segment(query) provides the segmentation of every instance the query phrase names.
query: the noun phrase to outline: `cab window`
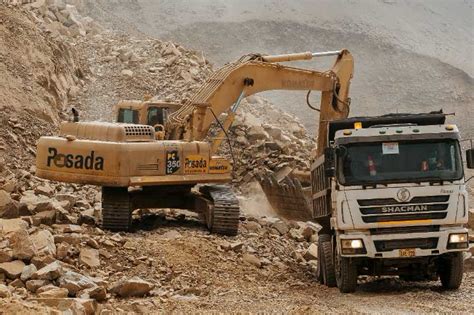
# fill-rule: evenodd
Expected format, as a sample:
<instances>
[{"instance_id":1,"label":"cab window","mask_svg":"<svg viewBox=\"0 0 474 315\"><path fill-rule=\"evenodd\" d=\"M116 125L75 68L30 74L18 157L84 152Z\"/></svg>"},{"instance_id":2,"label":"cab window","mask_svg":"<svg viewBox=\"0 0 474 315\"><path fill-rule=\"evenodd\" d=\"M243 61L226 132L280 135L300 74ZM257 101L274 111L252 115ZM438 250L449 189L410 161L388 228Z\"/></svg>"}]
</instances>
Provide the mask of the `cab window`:
<instances>
[{"instance_id":1,"label":"cab window","mask_svg":"<svg viewBox=\"0 0 474 315\"><path fill-rule=\"evenodd\" d=\"M164 125L167 118L167 108L151 107L148 110L148 115L147 124L151 126L158 124Z\"/></svg>"},{"instance_id":2,"label":"cab window","mask_svg":"<svg viewBox=\"0 0 474 315\"><path fill-rule=\"evenodd\" d=\"M138 124L139 122L139 118L138 111L129 109L125 109L121 108L118 113L118 117L117 121L119 122L126 123Z\"/></svg>"}]
</instances>

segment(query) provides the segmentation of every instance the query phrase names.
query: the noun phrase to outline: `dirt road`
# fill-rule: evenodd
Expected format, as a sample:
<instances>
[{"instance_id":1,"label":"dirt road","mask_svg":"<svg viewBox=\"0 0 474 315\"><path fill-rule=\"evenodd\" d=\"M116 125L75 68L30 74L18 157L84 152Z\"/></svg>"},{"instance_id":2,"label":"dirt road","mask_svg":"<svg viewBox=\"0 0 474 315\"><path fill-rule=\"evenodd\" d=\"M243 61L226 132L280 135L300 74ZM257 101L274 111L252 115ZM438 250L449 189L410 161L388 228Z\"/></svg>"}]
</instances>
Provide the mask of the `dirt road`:
<instances>
[{"instance_id":1,"label":"dirt road","mask_svg":"<svg viewBox=\"0 0 474 315\"><path fill-rule=\"evenodd\" d=\"M169 226L157 225L155 229L126 235L124 239L131 249L116 248L112 252L113 257L125 257L125 253L132 256L152 257L161 265L160 274L153 274L141 264L135 265L128 260L119 260L123 269L118 272L118 277L137 275L158 278L162 287L152 297L132 300L110 300L108 303L118 310L148 313L152 311L175 311L180 313L203 312L272 312L313 314L318 313L382 313L395 314L440 312L441 313L469 313L473 311L472 301L474 297L474 273L466 273L462 287L459 291L449 292L441 290L439 282L407 283L394 278L360 280L357 292L353 294L340 294L337 288L328 288L317 283L314 274L304 262L295 262L293 250L299 245L291 240L280 240L268 233L268 229L263 228L253 232L247 231L244 223L240 235L235 238L226 238L230 242L242 242L243 250L255 250L254 255L261 258L265 257L271 262L259 268L245 262L242 258L242 253L221 249L224 238L209 235L202 225L186 220L183 227ZM175 238L167 239L169 233L180 235Z\"/></svg>"}]
</instances>

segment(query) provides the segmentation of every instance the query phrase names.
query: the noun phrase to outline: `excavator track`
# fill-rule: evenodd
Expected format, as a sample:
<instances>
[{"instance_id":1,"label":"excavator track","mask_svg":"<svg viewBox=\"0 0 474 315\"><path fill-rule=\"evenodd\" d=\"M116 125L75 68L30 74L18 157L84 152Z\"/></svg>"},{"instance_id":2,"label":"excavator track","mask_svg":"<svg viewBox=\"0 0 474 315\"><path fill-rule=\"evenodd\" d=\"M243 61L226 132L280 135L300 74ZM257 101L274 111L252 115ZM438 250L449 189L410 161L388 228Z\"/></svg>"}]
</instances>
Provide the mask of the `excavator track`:
<instances>
[{"instance_id":1,"label":"excavator track","mask_svg":"<svg viewBox=\"0 0 474 315\"><path fill-rule=\"evenodd\" d=\"M233 236L237 235L239 222L240 212L239 202L235 195L232 191L230 187L223 185L207 185L200 188L200 191L208 201L207 208L204 213L205 215L208 228L213 233L224 235Z\"/></svg>"},{"instance_id":2,"label":"excavator track","mask_svg":"<svg viewBox=\"0 0 474 315\"><path fill-rule=\"evenodd\" d=\"M130 196L127 189L128 188L121 187L102 187L102 228L113 231L127 231L131 229L132 213Z\"/></svg>"}]
</instances>

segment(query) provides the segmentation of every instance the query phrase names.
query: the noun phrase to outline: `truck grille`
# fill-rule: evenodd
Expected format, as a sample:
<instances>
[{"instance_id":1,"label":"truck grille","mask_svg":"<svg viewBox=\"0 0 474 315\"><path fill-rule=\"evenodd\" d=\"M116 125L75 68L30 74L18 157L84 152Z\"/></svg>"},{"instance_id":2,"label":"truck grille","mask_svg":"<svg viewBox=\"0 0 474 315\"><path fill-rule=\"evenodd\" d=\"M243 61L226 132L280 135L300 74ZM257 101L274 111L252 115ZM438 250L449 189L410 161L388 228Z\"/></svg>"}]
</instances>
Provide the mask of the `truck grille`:
<instances>
[{"instance_id":1,"label":"truck grille","mask_svg":"<svg viewBox=\"0 0 474 315\"><path fill-rule=\"evenodd\" d=\"M442 195L440 196L433 196L413 197L410 201L404 202L398 202L395 198L373 199L363 199L357 200L360 207L362 218L365 223L371 223L395 221L431 219L444 219L447 215L448 203L450 196L448 195Z\"/></svg>"},{"instance_id":2,"label":"truck grille","mask_svg":"<svg viewBox=\"0 0 474 315\"><path fill-rule=\"evenodd\" d=\"M378 252L384 252L393 250L398 249L417 248L424 249L433 249L437 247L438 243L438 238L434 237L432 238L420 238L414 239L392 240L384 240L374 241L375 247Z\"/></svg>"},{"instance_id":3,"label":"truck grille","mask_svg":"<svg viewBox=\"0 0 474 315\"><path fill-rule=\"evenodd\" d=\"M439 225L431 225L429 226L414 226L398 227L382 228L378 228L370 229L370 234L373 235L396 234L419 233L439 232L437 231L441 230Z\"/></svg>"}]
</instances>

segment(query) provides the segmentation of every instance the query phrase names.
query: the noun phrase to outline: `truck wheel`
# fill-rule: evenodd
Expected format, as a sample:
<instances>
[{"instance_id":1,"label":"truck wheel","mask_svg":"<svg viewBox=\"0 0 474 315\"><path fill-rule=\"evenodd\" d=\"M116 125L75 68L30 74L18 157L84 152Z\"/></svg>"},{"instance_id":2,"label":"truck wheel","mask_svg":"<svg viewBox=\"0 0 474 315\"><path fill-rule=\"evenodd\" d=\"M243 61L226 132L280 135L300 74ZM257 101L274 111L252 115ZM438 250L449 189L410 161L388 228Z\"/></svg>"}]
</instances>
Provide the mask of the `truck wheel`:
<instances>
[{"instance_id":1,"label":"truck wheel","mask_svg":"<svg viewBox=\"0 0 474 315\"><path fill-rule=\"evenodd\" d=\"M463 263L464 265L463 256L463 252L456 252L446 257L440 262L439 269L439 274L442 285L443 288L449 290L455 290L459 288L461 284L463 275Z\"/></svg>"},{"instance_id":2,"label":"truck wheel","mask_svg":"<svg viewBox=\"0 0 474 315\"><path fill-rule=\"evenodd\" d=\"M322 259L321 263L322 267L323 279L324 284L329 287L335 287L337 286L335 274L333 248L332 243L329 235L329 240L323 240L321 243L321 247Z\"/></svg>"},{"instance_id":3,"label":"truck wheel","mask_svg":"<svg viewBox=\"0 0 474 315\"><path fill-rule=\"evenodd\" d=\"M340 253L336 253L335 256L336 279L337 285L341 293L351 293L356 290L357 282L358 275L357 266L351 259L346 257L341 257Z\"/></svg>"},{"instance_id":4,"label":"truck wheel","mask_svg":"<svg viewBox=\"0 0 474 315\"><path fill-rule=\"evenodd\" d=\"M127 187L102 187L102 228L113 231L127 231L131 229L132 210L130 198Z\"/></svg>"},{"instance_id":5,"label":"truck wheel","mask_svg":"<svg viewBox=\"0 0 474 315\"><path fill-rule=\"evenodd\" d=\"M319 283L324 284L325 284L323 276L322 263L323 258L322 249L322 242L325 241L330 241L330 235L326 234L321 234L323 235L319 235L318 240L318 253L317 272L317 279Z\"/></svg>"}]
</instances>

